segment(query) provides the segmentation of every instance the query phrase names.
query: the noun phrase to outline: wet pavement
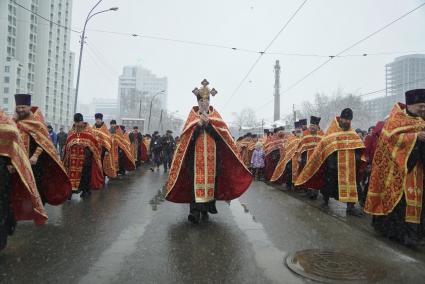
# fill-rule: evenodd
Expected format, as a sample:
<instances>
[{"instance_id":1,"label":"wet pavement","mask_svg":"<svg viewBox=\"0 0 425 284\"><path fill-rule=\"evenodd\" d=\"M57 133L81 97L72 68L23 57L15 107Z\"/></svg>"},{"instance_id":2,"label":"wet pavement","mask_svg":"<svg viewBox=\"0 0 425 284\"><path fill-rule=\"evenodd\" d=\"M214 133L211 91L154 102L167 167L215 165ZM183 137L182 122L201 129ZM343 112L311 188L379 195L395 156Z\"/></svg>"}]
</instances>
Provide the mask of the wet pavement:
<instances>
[{"instance_id":1,"label":"wet pavement","mask_svg":"<svg viewBox=\"0 0 425 284\"><path fill-rule=\"evenodd\" d=\"M245 195L229 204L218 202L219 215L212 215L209 222L193 226L187 221L188 205L171 203L163 200L162 188L167 176L161 171L155 173L143 168L109 183L105 189L93 193L91 197L83 200L76 196L70 202L58 207L48 206L49 223L42 227L36 227L30 222L19 223L16 233L9 240L8 247L0 253L0 283L311 283L290 271L285 264L285 257L298 251L310 249L335 250L362 259L386 271L385 278L378 283L422 283L425 278L425 256L423 251L410 250L376 236L368 224L368 218L346 217L337 202L326 212L319 209L316 202L307 201L295 194L290 194L260 182L254 182Z\"/></svg>"}]
</instances>

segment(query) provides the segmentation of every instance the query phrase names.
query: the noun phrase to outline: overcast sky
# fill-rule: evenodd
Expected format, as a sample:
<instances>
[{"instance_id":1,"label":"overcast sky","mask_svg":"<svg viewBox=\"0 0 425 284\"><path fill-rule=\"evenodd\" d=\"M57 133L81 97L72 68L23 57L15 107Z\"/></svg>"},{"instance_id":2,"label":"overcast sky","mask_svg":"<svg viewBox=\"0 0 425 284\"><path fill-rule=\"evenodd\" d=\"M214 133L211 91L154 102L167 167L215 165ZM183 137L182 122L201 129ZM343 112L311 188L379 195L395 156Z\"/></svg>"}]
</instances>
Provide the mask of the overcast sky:
<instances>
[{"instance_id":1,"label":"overcast sky","mask_svg":"<svg viewBox=\"0 0 425 284\"><path fill-rule=\"evenodd\" d=\"M200 42L260 51L266 47L303 0L123 0L104 0L98 9L105 9L115 6L119 6L119 11L98 15L89 23L80 84L80 100L88 104L93 97L117 98L118 78L124 65L140 64L159 76L167 76L169 81L168 109L173 112L178 110L184 117L196 100L191 92L206 77L219 93L211 102L227 120L232 120L232 112L237 112L246 107L256 109L273 98L274 75L273 68L275 60L280 60L282 68L281 81L282 89L286 89L306 74L327 59L323 57L315 57L276 55L264 55L238 92L230 98L259 54L246 52L98 32L93 30L97 29ZM413 0L309 0L270 48L268 52L326 55L335 54L424 2ZM353 56L335 59L319 71L288 92L283 94L281 100L282 114L290 112L292 104L299 105L305 100L313 99L316 92L331 93L341 87L347 92L364 93L385 88L385 64L391 62L395 57L414 51L425 53L425 6L412 14L346 53L351 54L398 52L405 53L362 57ZM88 12L98 0L73 0L73 27L80 29ZM269 120L273 117L273 103L257 111L257 118ZM71 48L78 56L79 44L78 34L72 34Z\"/></svg>"}]
</instances>

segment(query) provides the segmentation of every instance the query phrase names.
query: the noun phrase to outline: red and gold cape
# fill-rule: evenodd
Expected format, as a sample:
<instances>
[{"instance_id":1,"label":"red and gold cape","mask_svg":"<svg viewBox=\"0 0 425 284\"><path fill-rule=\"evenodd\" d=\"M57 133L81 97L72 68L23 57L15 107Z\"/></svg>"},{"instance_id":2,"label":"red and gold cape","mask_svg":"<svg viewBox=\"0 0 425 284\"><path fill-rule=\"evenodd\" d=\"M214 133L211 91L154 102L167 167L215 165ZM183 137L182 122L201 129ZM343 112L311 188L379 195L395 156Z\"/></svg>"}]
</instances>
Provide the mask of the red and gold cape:
<instances>
[{"instance_id":1,"label":"red and gold cape","mask_svg":"<svg viewBox=\"0 0 425 284\"><path fill-rule=\"evenodd\" d=\"M251 159L254 148L252 145L256 146L255 145L254 139L250 138L245 138L238 142L237 141L237 145L240 150L240 155L245 165L245 166L249 168L251 163Z\"/></svg>"},{"instance_id":2,"label":"red and gold cape","mask_svg":"<svg viewBox=\"0 0 425 284\"><path fill-rule=\"evenodd\" d=\"M18 130L15 123L0 110L0 156L8 157L16 172L12 176L12 180L11 184L12 188L12 201L11 201L15 219L18 220L33 220L35 223L40 225L46 223L48 218L37 189L30 163Z\"/></svg>"},{"instance_id":3,"label":"red and gold cape","mask_svg":"<svg viewBox=\"0 0 425 284\"><path fill-rule=\"evenodd\" d=\"M117 169L119 168L118 161L119 157L118 156L118 148L120 148L124 153L124 167L126 171L131 171L135 170L136 166L135 164L135 160L131 152L130 145L131 144L127 134L123 133L123 132L119 126L116 126L116 132L113 134L111 134L112 138L113 152L115 153L113 154L115 161L115 165Z\"/></svg>"},{"instance_id":4,"label":"red and gold cape","mask_svg":"<svg viewBox=\"0 0 425 284\"><path fill-rule=\"evenodd\" d=\"M75 125L72 128L69 132L64 152L64 164L66 168L72 184L72 191L78 191L85 158L84 148L88 148L92 152L91 175L90 185L91 189L98 189L102 188L104 181L103 171L100 152L101 148L91 126L86 123L82 131L77 131Z\"/></svg>"},{"instance_id":5,"label":"red and gold cape","mask_svg":"<svg viewBox=\"0 0 425 284\"><path fill-rule=\"evenodd\" d=\"M217 161L221 163L221 171L220 175L216 177L215 198L218 200L231 200L239 197L245 192L252 182L252 176L250 172L244 164L238 152L238 148L231 135L230 131L218 112L211 106L208 116L209 122L221 139L217 143L221 150L220 157ZM181 203L190 203L194 201L193 195L194 189L194 180L186 178L192 174L190 174L188 154L187 152L195 130L200 120L199 111L199 107L193 107L189 115L181 135L181 139L177 147L166 186L167 192L166 199L172 202ZM195 172L197 170L195 165Z\"/></svg>"},{"instance_id":6,"label":"red and gold cape","mask_svg":"<svg viewBox=\"0 0 425 284\"><path fill-rule=\"evenodd\" d=\"M114 178L117 176L117 169L115 168L115 164L113 155L112 146L112 139L108 129L106 125L103 123L101 127L97 128L95 124L93 127L93 132L97 138L99 143L101 147L105 148L108 152L108 156L106 154L102 162L103 170L107 177Z\"/></svg>"},{"instance_id":7,"label":"red and gold cape","mask_svg":"<svg viewBox=\"0 0 425 284\"><path fill-rule=\"evenodd\" d=\"M307 152L307 161L314 151L314 150L324 135L324 132L321 130L318 131L317 134L313 135L310 130L306 130L305 132L304 130L303 136L299 144L298 149L299 154L301 155L305 152Z\"/></svg>"},{"instance_id":8,"label":"red and gold cape","mask_svg":"<svg viewBox=\"0 0 425 284\"><path fill-rule=\"evenodd\" d=\"M364 143L353 129L345 131L339 126L339 117L336 117L331 123L325 135L317 145L310 158L296 180L295 186L304 186L309 188L318 189L324 186L324 168L326 159L333 153L338 151L338 179L339 201L344 202L358 202L357 187L357 171L356 166L355 149L365 149Z\"/></svg>"},{"instance_id":9,"label":"red and gold cape","mask_svg":"<svg viewBox=\"0 0 425 284\"><path fill-rule=\"evenodd\" d=\"M279 151L280 152L280 156L281 158L284 154L284 147L285 137L279 137L278 134L274 134L274 135L270 137L264 146L265 152L265 178L268 182L272 177L274 172L279 161L274 161L271 154L275 151Z\"/></svg>"},{"instance_id":10,"label":"red and gold cape","mask_svg":"<svg viewBox=\"0 0 425 284\"><path fill-rule=\"evenodd\" d=\"M284 144L285 146L283 151L284 155L282 155L280 160L276 167L274 173L269 181L281 184L286 180L284 180L285 172L286 167L290 160L292 163L292 174L293 180L295 180L298 167L298 158L297 154L298 146L302 138L295 136L291 136L286 139Z\"/></svg>"},{"instance_id":11,"label":"red and gold cape","mask_svg":"<svg viewBox=\"0 0 425 284\"><path fill-rule=\"evenodd\" d=\"M141 153L140 160L144 162L147 162L149 160L148 149L146 145L146 141L145 143L146 138L143 138L141 143L140 144L140 149Z\"/></svg>"},{"instance_id":12,"label":"red and gold cape","mask_svg":"<svg viewBox=\"0 0 425 284\"><path fill-rule=\"evenodd\" d=\"M409 116L406 111L406 106L398 102L393 108L389 118L385 124L379 137L377 148L374 155L368 193L365 208L365 212L375 215L387 215L391 213L404 195L406 199L406 210L405 221L411 223L420 223L421 219L423 184L424 175L422 162L418 163L409 173L407 170L407 162L417 140L417 134L425 129L425 122L422 118Z\"/></svg>"},{"instance_id":13,"label":"red and gold cape","mask_svg":"<svg viewBox=\"0 0 425 284\"><path fill-rule=\"evenodd\" d=\"M58 205L68 200L68 198L71 194L71 184L65 169L61 161L58 153L50 138L46 124L40 110L36 107L31 108L32 115L27 119L19 120L15 120L18 128L20 132L30 136L33 138L37 145L43 149L43 153L39 158L39 162L43 169L42 188L40 190L46 199L46 202L52 205Z\"/></svg>"}]
</instances>

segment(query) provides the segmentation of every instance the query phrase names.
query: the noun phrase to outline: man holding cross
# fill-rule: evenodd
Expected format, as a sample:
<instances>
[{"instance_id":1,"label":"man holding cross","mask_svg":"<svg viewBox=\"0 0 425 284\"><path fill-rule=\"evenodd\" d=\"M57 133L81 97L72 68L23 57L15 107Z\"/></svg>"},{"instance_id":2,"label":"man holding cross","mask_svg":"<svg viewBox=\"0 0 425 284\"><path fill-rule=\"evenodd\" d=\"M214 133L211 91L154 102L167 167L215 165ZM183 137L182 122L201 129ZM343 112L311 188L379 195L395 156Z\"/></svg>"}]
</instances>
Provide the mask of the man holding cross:
<instances>
[{"instance_id":1,"label":"man holding cross","mask_svg":"<svg viewBox=\"0 0 425 284\"><path fill-rule=\"evenodd\" d=\"M222 200L229 201L242 195L252 182L252 175L243 162L239 155L238 149L225 123L218 112L210 104L210 95L215 96L218 92L214 89L208 89L208 80L203 80L201 89L195 88L193 92L197 98L198 106L193 107L183 129L171 168L168 181L166 185L167 191L166 199L172 202L190 204L190 213L187 219L193 223L199 223L200 220L207 221L209 217L207 213L216 214L216 200Z\"/></svg>"}]
</instances>

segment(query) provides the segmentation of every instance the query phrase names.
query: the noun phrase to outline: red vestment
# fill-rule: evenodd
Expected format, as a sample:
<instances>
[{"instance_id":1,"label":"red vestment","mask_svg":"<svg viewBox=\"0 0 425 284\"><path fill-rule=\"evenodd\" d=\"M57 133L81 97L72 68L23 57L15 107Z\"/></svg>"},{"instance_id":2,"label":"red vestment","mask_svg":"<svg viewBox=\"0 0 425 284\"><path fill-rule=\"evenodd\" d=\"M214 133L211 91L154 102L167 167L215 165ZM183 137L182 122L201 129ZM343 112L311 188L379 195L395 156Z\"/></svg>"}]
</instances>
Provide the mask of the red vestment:
<instances>
[{"instance_id":1,"label":"red vestment","mask_svg":"<svg viewBox=\"0 0 425 284\"><path fill-rule=\"evenodd\" d=\"M297 178L294 186L303 186L307 188L318 189L324 186L325 182L324 172L325 162L332 153L337 152L337 161L339 202L358 202L357 185L357 173L360 169L356 169L356 164L355 149L365 149L364 144L355 131L351 129L344 131L339 125L339 117L336 117L331 123L325 135L317 145L309 160Z\"/></svg>"},{"instance_id":2,"label":"red vestment","mask_svg":"<svg viewBox=\"0 0 425 284\"><path fill-rule=\"evenodd\" d=\"M29 142L29 137L33 138L37 145L43 149L43 151L39 158L38 163L40 163L43 170L42 183L41 187L39 190L45 198L47 203L54 205L58 205L66 201L71 194L71 184L65 169L61 161L58 153L50 138L48 130L43 117L40 111L37 107L32 107L31 110L32 114L29 118L21 120L15 120L22 137L27 137Z\"/></svg>"},{"instance_id":3,"label":"red vestment","mask_svg":"<svg viewBox=\"0 0 425 284\"><path fill-rule=\"evenodd\" d=\"M11 184L12 190L12 199L11 201L15 219L18 220L33 220L35 223L40 225L46 223L48 218L37 189L30 163L18 130L14 122L10 119L0 110L0 156L8 157L16 172L12 176L12 180Z\"/></svg>"},{"instance_id":4,"label":"red vestment","mask_svg":"<svg viewBox=\"0 0 425 284\"><path fill-rule=\"evenodd\" d=\"M117 175L117 170L116 170L112 152L112 139L108 129L104 123L103 123L101 127L97 128L95 124L93 127L93 131L96 136L101 147L105 148L108 153L108 154L104 156L102 163L104 173L109 177L114 179Z\"/></svg>"},{"instance_id":5,"label":"red vestment","mask_svg":"<svg viewBox=\"0 0 425 284\"><path fill-rule=\"evenodd\" d=\"M195 130L199 127L200 117L198 107L194 107L190 113L183 130L180 141L177 147L166 186L167 190L166 199L173 202L180 203L190 203L195 201L194 198L204 200L208 200L213 197L217 200L231 200L239 197L245 192L252 182L252 176L250 172L244 164L239 154L237 146L233 139L227 126L217 111L211 107L208 116L210 125L220 138L216 142L209 134L202 130L196 141L192 141ZM189 158L190 154L187 151L191 148L194 152L194 173L190 173L190 163ZM219 175L215 176L215 167L216 163L220 163L219 167L221 171ZM215 148L220 148L220 156L216 157ZM194 179L187 178L194 175ZM211 188L216 192L212 193Z\"/></svg>"},{"instance_id":6,"label":"red vestment","mask_svg":"<svg viewBox=\"0 0 425 284\"><path fill-rule=\"evenodd\" d=\"M410 156L417 141L418 133L425 129L425 121L421 118L408 115L404 104L398 103L392 109L390 116L382 130L373 159L368 193L365 206L365 212L375 215L387 215L391 213L404 196L406 201L405 221L411 223L421 224L422 206L422 200L424 186L423 181L424 177L424 173L422 161L416 164L409 173L407 163Z\"/></svg>"},{"instance_id":7,"label":"red vestment","mask_svg":"<svg viewBox=\"0 0 425 284\"><path fill-rule=\"evenodd\" d=\"M279 137L275 134L269 138L264 146L265 152L265 178L268 182L269 181L273 175L273 174L280 159L283 155L284 143L284 137Z\"/></svg>"},{"instance_id":8,"label":"red vestment","mask_svg":"<svg viewBox=\"0 0 425 284\"><path fill-rule=\"evenodd\" d=\"M91 163L91 174L90 187L93 189L100 189L104 183L103 171L100 152L101 148L95 135L91 127L86 122L82 130L78 131L75 126L69 131L64 154L64 164L71 181L73 191L78 191L85 159L85 149L88 148L92 154Z\"/></svg>"}]
</instances>

